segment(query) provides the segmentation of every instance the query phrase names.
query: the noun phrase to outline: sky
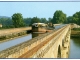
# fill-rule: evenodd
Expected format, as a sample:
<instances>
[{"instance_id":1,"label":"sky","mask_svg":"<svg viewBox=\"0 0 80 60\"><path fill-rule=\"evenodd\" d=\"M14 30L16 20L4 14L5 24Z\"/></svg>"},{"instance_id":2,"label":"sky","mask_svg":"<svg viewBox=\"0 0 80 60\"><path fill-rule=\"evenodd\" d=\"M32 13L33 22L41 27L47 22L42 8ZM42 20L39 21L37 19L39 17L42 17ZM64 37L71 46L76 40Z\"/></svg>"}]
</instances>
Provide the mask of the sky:
<instances>
[{"instance_id":1,"label":"sky","mask_svg":"<svg viewBox=\"0 0 80 60\"><path fill-rule=\"evenodd\" d=\"M54 14L55 11L58 10L62 10L64 14L65 13L67 16L71 16L75 13L79 11L80 11L80 2L62 2L64 1L58 2L60 1L56 2L57 1L49 2L29 2L25 1L27 2L0 2L0 16L6 16L10 17L15 13L21 13L24 19L25 18L32 17L30 18L36 17L36 16L40 18L44 18L48 19L49 17L52 18Z\"/></svg>"}]
</instances>

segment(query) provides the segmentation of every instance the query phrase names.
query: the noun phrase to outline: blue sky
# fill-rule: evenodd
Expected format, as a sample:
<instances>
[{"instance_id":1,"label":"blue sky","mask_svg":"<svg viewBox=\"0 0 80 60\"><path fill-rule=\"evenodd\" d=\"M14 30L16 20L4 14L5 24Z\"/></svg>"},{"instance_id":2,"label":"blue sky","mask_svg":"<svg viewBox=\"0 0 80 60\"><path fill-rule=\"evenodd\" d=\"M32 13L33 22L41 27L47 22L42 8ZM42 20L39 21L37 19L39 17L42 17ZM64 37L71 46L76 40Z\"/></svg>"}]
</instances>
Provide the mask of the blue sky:
<instances>
[{"instance_id":1,"label":"blue sky","mask_svg":"<svg viewBox=\"0 0 80 60\"><path fill-rule=\"evenodd\" d=\"M24 18L31 17L36 17L36 16L40 18L47 18L47 20L50 16L52 18L55 11L57 10L61 10L66 14L68 15L66 16L71 16L75 13L79 11L80 11L80 2L0 2L0 16L6 16L10 17L15 13L21 13L22 14Z\"/></svg>"}]
</instances>

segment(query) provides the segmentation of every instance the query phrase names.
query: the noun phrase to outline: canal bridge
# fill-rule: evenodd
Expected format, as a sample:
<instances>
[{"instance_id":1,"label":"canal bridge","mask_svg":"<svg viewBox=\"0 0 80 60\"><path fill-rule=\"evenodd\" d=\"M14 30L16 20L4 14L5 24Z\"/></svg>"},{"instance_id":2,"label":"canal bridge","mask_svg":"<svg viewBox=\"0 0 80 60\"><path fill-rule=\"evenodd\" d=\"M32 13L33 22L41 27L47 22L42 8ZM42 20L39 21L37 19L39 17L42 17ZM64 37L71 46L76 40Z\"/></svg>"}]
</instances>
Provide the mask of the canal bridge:
<instances>
[{"instance_id":1,"label":"canal bridge","mask_svg":"<svg viewBox=\"0 0 80 60\"><path fill-rule=\"evenodd\" d=\"M68 58L69 51L70 47L70 40L71 26L70 24L66 24L66 25L58 29L54 29L53 31L46 33L34 38L19 44L4 50L0 51L0 58Z\"/></svg>"}]
</instances>

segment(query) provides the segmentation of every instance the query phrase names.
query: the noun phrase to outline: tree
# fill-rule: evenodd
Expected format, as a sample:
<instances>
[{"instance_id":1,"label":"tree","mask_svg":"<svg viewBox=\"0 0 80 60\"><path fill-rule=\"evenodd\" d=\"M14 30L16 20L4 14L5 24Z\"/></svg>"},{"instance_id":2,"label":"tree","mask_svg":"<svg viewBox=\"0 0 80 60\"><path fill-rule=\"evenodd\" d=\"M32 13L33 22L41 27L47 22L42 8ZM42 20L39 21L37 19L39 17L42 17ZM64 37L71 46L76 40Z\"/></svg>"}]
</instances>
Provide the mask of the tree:
<instances>
[{"instance_id":1,"label":"tree","mask_svg":"<svg viewBox=\"0 0 80 60\"><path fill-rule=\"evenodd\" d=\"M12 17L13 25L16 27L21 27L25 26L25 23L23 21L23 17L21 13L15 13L15 15L14 13Z\"/></svg>"},{"instance_id":2,"label":"tree","mask_svg":"<svg viewBox=\"0 0 80 60\"><path fill-rule=\"evenodd\" d=\"M73 16L68 16L67 19L67 23L74 23Z\"/></svg>"},{"instance_id":3,"label":"tree","mask_svg":"<svg viewBox=\"0 0 80 60\"><path fill-rule=\"evenodd\" d=\"M40 19L41 23L46 23L47 22L46 18L42 18Z\"/></svg>"},{"instance_id":4,"label":"tree","mask_svg":"<svg viewBox=\"0 0 80 60\"><path fill-rule=\"evenodd\" d=\"M62 23L66 22L66 14L64 14L61 10L57 10L54 14L52 21L52 23Z\"/></svg>"},{"instance_id":5,"label":"tree","mask_svg":"<svg viewBox=\"0 0 80 60\"><path fill-rule=\"evenodd\" d=\"M31 22L31 19L33 18L25 18L23 19L27 27L28 26L29 26Z\"/></svg>"},{"instance_id":6,"label":"tree","mask_svg":"<svg viewBox=\"0 0 80 60\"><path fill-rule=\"evenodd\" d=\"M48 23L51 23L53 18L48 17L50 18L48 18Z\"/></svg>"},{"instance_id":7,"label":"tree","mask_svg":"<svg viewBox=\"0 0 80 60\"><path fill-rule=\"evenodd\" d=\"M0 25L1 23L3 27L1 28L12 28L12 22L11 18L3 17L1 18L0 19Z\"/></svg>"},{"instance_id":8,"label":"tree","mask_svg":"<svg viewBox=\"0 0 80 60\"><path fill-rule=\"evenodd\" d=\"M75 23L80 25L80 10L78 13L77 11L74 15L73 13L73 17L74 23Z\"/></svg>"},{"instance_id":9,"label":"tree","mask_svg":"<svg viewBox=\"0 0 80 60\"><path fill-rule=\"evenodd\" d=\"M30 26L34 23L39 23L40 21L40 19L36 17L34 17L31 19L31 23Z\"/></svg>"}]
</instances>

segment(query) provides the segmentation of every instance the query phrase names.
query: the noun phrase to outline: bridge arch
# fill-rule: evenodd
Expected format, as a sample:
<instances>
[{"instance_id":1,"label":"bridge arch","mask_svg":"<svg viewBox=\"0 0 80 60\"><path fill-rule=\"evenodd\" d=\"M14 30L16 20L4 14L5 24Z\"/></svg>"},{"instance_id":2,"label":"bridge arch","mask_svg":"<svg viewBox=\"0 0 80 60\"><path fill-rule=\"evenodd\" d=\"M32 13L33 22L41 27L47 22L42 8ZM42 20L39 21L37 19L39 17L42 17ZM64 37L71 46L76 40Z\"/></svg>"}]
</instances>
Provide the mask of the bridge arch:
<instances>
[{"instance_id":1,"label":"bridge arch","mask_svg":"<svg viewBox=\"0 0 80 60\"><path fill-rule=\"evenodd\" d=\"M60 44L58 47L57 58L61 58L61 49Z\"/></svg>"}]
</instances>

